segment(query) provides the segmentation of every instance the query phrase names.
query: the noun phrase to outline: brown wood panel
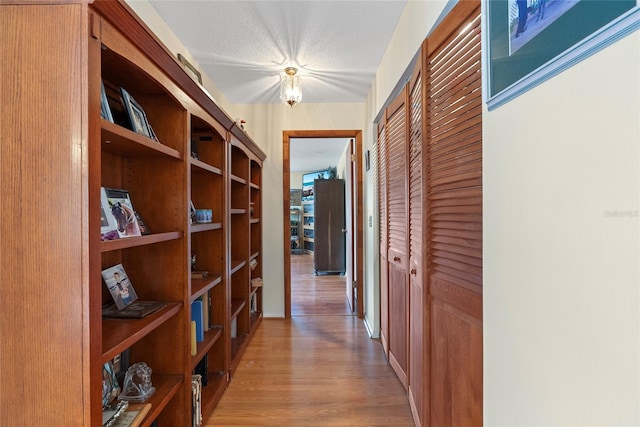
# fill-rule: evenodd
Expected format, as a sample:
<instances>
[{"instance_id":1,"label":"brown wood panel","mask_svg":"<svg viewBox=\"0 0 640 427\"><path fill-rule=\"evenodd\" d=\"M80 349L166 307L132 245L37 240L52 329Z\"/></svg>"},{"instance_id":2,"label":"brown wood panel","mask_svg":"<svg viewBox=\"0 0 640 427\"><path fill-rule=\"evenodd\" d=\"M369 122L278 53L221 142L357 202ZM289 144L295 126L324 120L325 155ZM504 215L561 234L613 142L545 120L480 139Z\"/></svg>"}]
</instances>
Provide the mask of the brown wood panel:
<instances>
[{"instance_id":1,"label":"brown wood panel","mask_svg":"<svg viewBox=\"0 0 640 427\"><path fill-rule=\"evenodd\" d=\"M436 272L431 278L430 287L430 292L431 296L443 304L454 306L461 312L478 319L482 317L482 296L480 287L476 286L465 287L454 284L447 279L445 275Z\"/></svg>"},{"instance_id":2,"label":"brown wood panel","mask_svg":"<svg viewBox=\"0 0 640 427\"><path fill-rule=\"evenodd\" d=\"M381 328L380 334L384 352L388 357L389 349L389 295L388 260L385 254L381 254L380 259L380 312L381 318L380 322L381 324L380 328Z\"/></svg>"},{"instance_id":3,"label":"brown wood panel","mask_svg":"<svg viewBox=\"0 0 640 427\"><path fill-rule=\"evenodd\" d=\"M408 309L407 305L408 295L406 269L399 263L389 261L389 329L389 360L404 387L407 388L407 379L408 357L407 353L408 335L408 327L407 323Z\"/></svg>"},{"instance_id":4,"label":"brown wood panel","mask_svg":"<svg viewBox=\"0 0 640 427\"><path fill-rule=\"evenodd\" d=\"M88 312L90 301L85 285L88 280L89 261L79 255L88 251L88 207L86 178L88 174L88 130L87 126L88 94L87 41L89 37L86 19L88 12L86 4L68 5L40 5L2 6L0 15L1 85L2 154L0 158L0 181L3 185L0 232L3 247L0 262L3 280L0 302L0 340L2 347L0 354L0 425L50 425L51 421L68 426L89 425L90 389L88 379L90 338ZM68 392L53 393L61 387Z\"/></svg>"},{"instance_id":5,"label":"brown wood panel","mask_svg":"<svg viewBox=\"0 0 640 427\"><path fill-rule=\"evenodd\" d=\"M409 85L409 144L408 148L409 164L408 174L409 202L408 224L409 270L408 336L408 372L407 385L409 401L416 426L422 426L425 420L424 416L425 406L424 398L427 394L425 377L428 366L425 362L428 339L425 333L425 323L424 274L423 263L425 251L425 243L423 229L425 205L423 196L426 190L423 150L423 135L424 131L423 112L423 101L422 66L421 61L417 61Z\"/></svg>"},{"instance_id":6,"label":"brown wood panel","mask_svg":"<svg viewBox=\"0 0 640 427\"><path fill-rule=\"evenodd\" d=\"M480 134L477 128L470 128L452 135L434 140L434 144L433 148L434 156L440 155L453 151L459 147L465 147L470 144L468 140L474 141Z\"/></svg>"},{"instance_id":7,"label":"brown wood panel","mask_svg":"<svg viewBox=\"0 0 640 427\"><path fill-rule=\"evenodd\" d=\"M379 275L380 287L380 292L381 340L385 354L388 355L389 347L389 291L388 268L388 247L389 243L388 234L388 212L387 208L388 204L388 166L387 153L388 147L386 127L386 115L378 126L378 141L376 145L377 173L378 187L378 214L379 233L380 271Z\"/></svg>"},{"instance_id":8,"label":"brown wood panel","mask_svg":"<svg viewBox=\"0 0 640 427\"><path fill-rule=\"evenodd\" d=\"M407 96L408 92L405 88L396 98L386 110L387 123L385 127L386 135L386 155L388 175L387 213L388 235L387 239L388 247L387 259L388 265L388 325L389 361L405 388L407 388L409 327L408 323L409 305L409 281L407 275L409 261L408 256L408 182L409 144L408 140L409 128L408 123Z\"/></svg>"},{"instance_id":9,"label":"brown wood panel","mask_svg":"<svg viewBox=\"0 0 640 427\"><path fill-rule=\"evenodd\" d=\"M406 190L407 186L407 168L406 109L404 101L405 95L403 91L398 98L402 101L399 105L391 105L396 109L388 117L386 149L389 175L388 180L389 189L388 200L388 223L389 249L395 251L401 255L406 254L407 210Z\"/></svg>"},{"instance_id":10,"label":"brown wood panel","mask_svg":"<svg viewBox=\"0 0 640 427\"><path fill-rule=\"evenodd\" d=\"M424 63L427 83L426 94L428 98L427 119L428 204L427 209L428 267L428 318L426 322L429 327L429 414L430 426L482 426L482 111L480 59L480 19L479 2L460 1L450 14L425 42L425 49L428 53Z\"/></svg>"},{"instance_id":11,"label":"brown wood panel","mask_svg":"<svg viewBox=\"0 0 640 427\"><path fill-rule=\"evenodd\" d=\"M482 324L477 318L466 315L450 305L444 304L436 300L431 307L432 347L431 355L433 368L431 372L431 426L482 426L482 359L478 354L478 349L482 349Z\"/></svg>"},{"instance_id":12,"label":"brown wood panel","mask_svg":"<svg viewBox=\"0 0 640 427\"><path fill-rule=\"evenodd\" d=\"M467 32L458 42L454 49L443 51L445 54L441 56L437 56L431 60L432 64L437 67L431 74L430 85L437 96L441 89L447 91L454 90L458 86L460 81L467 79L469 75L476 74L477 70L473 65L480 60L477 55L480 49L480 29L478 25Z\"/></svg>"}]
</instances>

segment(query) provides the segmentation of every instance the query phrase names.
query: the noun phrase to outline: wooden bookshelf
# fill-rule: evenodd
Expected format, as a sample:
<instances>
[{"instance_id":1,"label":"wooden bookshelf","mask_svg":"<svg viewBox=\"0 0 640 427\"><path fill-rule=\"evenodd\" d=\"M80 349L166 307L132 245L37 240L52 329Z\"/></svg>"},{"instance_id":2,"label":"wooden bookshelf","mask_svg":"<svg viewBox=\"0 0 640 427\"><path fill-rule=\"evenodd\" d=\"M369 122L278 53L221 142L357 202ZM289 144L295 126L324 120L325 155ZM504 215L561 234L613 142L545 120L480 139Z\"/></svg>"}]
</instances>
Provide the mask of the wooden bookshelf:
<instances>
[{"instance_id":1,"label":"wooden bookshelf","mask_svg":"<svg viewBox=\"0 0 640 427\"><path fill-rule=\"evenodd\" d=\"M225 391L240 347L231 344L231 321L237 322L245 346L257 321L251 312L250 262L261 255L261 224L250 212L260 210L260 182L264 153L187 73L174 56L122 0L64 1L62 2L17 2L4 6L0 21L10 36L1 41L8 69L29 70L29 78L16 80L15 94L2 129L8 138L1 176L17 188L7 199L20 215L5 224L11 231L11 250L3 255L3 271L11 284L2 306L5 317L19 319L10 333L3 334L3 354L9 367L2 370L3 409L0 424L42 425L54 419L57 424L74 427L102 425L102 365L127 349L131 364L144 361L152 370L152 384L157 388L142 426L191 426L191 376L194 368L206 354L209 365L208 382L202 393L203 416L207 417ZM127 189L134 207L151 231L149 235L101 241L100 187ZM167 306L142 319L102 318L102 307L113 300L102 280L101 270L122 263L140 300L166 301ZM125 108L118 106L119 88L124 88L143 110L156 139L131 130ZM207 299L211 326L191 357L191 304L198 298ZM103 81L111 94L113 122L101 116L101 85ZM212 223L191 224L190 201L199 209L212 209ZM58 390L61 383L69 393L43 393L29 400L19 390ZM206 279L191 279L191 255L196 254L195 269L210 271ZM23 363L27 363L32 375L24 376Z\"/></svg>"}]
</instances>

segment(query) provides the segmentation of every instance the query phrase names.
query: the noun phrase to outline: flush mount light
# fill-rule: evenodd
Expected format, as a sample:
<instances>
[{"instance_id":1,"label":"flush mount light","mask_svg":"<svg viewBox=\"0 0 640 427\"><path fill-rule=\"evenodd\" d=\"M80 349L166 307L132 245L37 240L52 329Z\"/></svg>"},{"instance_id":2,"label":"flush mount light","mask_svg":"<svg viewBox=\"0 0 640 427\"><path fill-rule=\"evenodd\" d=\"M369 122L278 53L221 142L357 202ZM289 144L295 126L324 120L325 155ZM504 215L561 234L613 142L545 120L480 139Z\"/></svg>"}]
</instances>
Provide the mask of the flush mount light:
<instances>
[{"instance_id":1,"label":"flush mount light","mask_svg":"<svg viewBox=\"0 0 640 427\"><path fill-rule=\"evenodd\" d=\"M280 94L280 99L292 106L302 100L302 90L300 77L296 76L298 70L293 67L288 67L284 69L285 75L281 75L281 80L280 85L281 89Z\"/></svg>"}]
</instances>

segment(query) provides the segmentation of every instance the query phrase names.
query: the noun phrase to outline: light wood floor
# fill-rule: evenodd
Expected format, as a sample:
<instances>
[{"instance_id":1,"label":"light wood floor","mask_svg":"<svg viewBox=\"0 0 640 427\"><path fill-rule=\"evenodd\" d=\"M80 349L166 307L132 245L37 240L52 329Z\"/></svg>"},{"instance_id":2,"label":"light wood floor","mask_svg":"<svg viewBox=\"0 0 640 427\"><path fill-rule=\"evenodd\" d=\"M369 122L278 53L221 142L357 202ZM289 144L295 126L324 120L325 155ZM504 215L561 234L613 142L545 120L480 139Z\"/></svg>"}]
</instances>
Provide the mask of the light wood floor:
<instances>
[{"instance_id":1,"label":"light wood floor","mask_svg":"<svg viewBox=\"0 0 640 427\"><path fill-rule=\"evenodd\" d=\"M346 299L346 277L338 275L314 275L314 262L313 255L305 254L291 255L291 306L292 316L303 315L353 315Z\"/></svg>"},{"instance_id":2,"label":"light wood floor","mask_svg":"<svg viewBox=\"0 0 640 427\"><path fill-rule=\"evenodd\" d=\"M313 276L312 257L304 255L293 255L292 260L292 319L264 319L249 345L229 386L215 410L203 426L277 426L284 427L307 426L414 426L405 391L386 361L379 341L370 339L361 320L350 314L345 299L344 276Z\"/></svg>"}]
</instances>

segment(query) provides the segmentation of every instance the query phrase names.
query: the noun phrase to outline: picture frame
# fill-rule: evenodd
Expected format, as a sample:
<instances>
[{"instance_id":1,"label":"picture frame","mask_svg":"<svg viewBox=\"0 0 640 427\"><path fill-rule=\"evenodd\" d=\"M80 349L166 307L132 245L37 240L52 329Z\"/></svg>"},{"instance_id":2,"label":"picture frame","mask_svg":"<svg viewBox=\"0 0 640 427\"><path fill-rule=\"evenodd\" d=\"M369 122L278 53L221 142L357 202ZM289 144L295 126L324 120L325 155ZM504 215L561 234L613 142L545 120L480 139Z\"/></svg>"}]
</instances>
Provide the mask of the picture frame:
<instances>
[{"instance_id":1,"label":"picture frame","mask_svg":"<svg viewBox=\"0 0 640 427\"><path fill-rule=\"evenodd\" d=\"M101 224L101 240L114 240L120 238L119 234L117 230L117 224L114 216L112 215L105 188L101 186L101 204L100 208Z\"/></svg>"},{"instance_id":2,"label":"picture frame","mask_svg":"<svg viewBox=\"0 0 640 427\"><path fill-rule=\"evenodd\" d=\"M133 286L126 273L122 264L117 264L102 271L102 277L107 287L118 310L121 310L130 305L138 299L138 296Z\"/></svg>"},{"instance_id":3,"label":"picture frame","mask_svg":"<svg viewBox=\"0 0 640 427\"><path fill-rule=\"evenodd\" d=\"M118 189L106 187L101 187L101 191L104 195L101 202L103 211L107 217L111 217L115 225L115 229L119 238L136 237L141 236L142 234L136 213L128 191L123 189Z\"/></svg>"},{"instance_id":4,"label":"picture frame","mask_svg":"<svg viewBox=\"0 0 640 427\"><path fill-rule=\"evenodd\" d=\"M131 130L148 138L156 140L155 134L149 124L146 114L141 106L137 102L124 88L120 88L124 106L128 116Z\"/></svg>"},{"instance_id":5,"label":"picture frame","mask_svg":"<svg viewBox=\"0 0 640 427\"><path fill-rule=\"evenodd\" d=\"M482 0L482 14L483 88L483 98L489 110L499 107L640 28L640 0Z\"/></svg>"},{"instance_id":6,"label":"picture frame","mask_svg":"<svg viewBox=\"0 0 640 427\"><path fill-rule=\"evenodd\" d=\"M189 211L190 219L190 223L193 224L197 222L197 215L195 206L191 200L190 201L190 208L189 206L190 213Z\"/></svg>"},{"instance_id":7,"label":"picture frame","mask_svg":"<svg viewBox=\"0 0 640 427\"><path fill-rule=\"evenodd\" d=\"M112 361L109 361L103 364L102 373L102 404L103 408L109 407L115 400L121 391L121 387L116 376L116 373Z\"/></svg>"},{"instance_id":8,"label":"picture frame","mask_svg":"<svg viewBox=\"0 0 640 427\"><path fill-rule=\"evenodd\" d=\"M114 124L114 120L108 100L104 83L101 79L101 117L110 122Z\"/></svg>"}]
</instances>

